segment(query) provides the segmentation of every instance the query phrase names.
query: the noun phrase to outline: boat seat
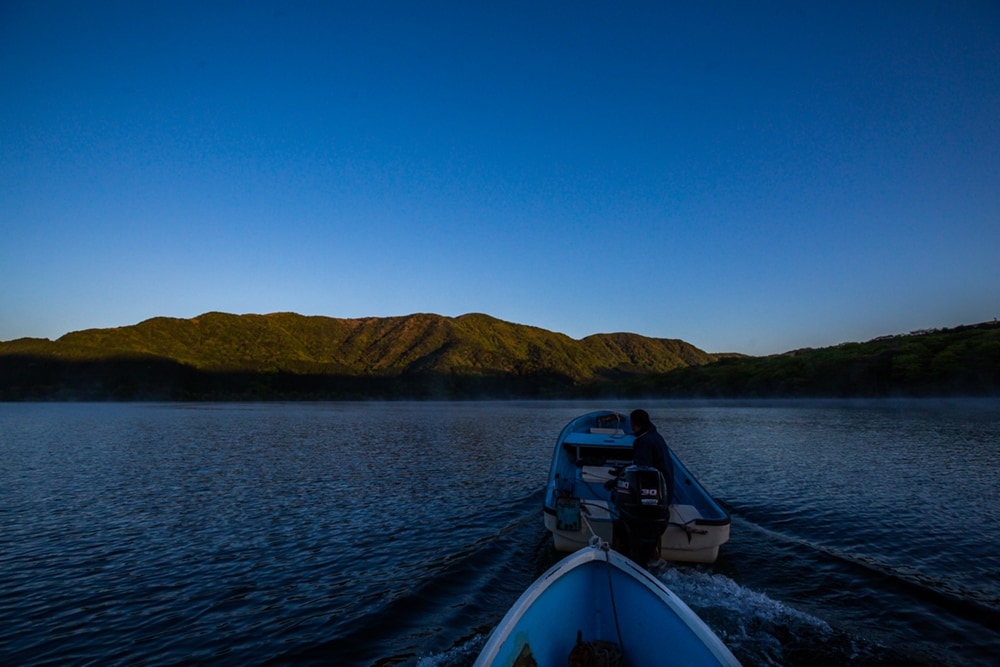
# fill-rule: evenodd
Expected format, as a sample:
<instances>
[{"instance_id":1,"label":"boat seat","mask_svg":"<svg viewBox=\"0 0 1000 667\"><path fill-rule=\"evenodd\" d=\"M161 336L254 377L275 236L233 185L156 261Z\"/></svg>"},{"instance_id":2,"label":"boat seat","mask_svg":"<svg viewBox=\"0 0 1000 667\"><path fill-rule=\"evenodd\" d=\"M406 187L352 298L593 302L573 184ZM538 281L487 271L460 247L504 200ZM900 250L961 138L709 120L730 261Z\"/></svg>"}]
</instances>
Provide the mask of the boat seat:
<instances>
[{"instance_id":1,"label":"boat seat","mask_svg":"<svg viewBox=\"0 0 1000 667\"><path fill-rule=\"evenodd\" d=\"M576 478L573 485L573 495L586 500L607 499L607 491L603 488L606 481L613 479L613 475L609 471L611 466L582 466L577 469Z\"/></svg>"},{"instance_id":2,"label":"boat seat","mask_svg":"<svg viewBox=\"0 0 1000 667\"><path fill-rule=\"evenodd\" d=\"M683 505L675 504L670 506L670 522L674 524L687 525L703 517L696 507L692 505Z\"/></svg>"},{"instance_id":3,"label":"boat seat","mask_svg":"<svg viewBox=\"0 0 1000 667\"><path fill-rule=\"evenodd\" d=\"M614 435L624 435L624 430L617 428L592 427L589 429L589 433L593 434Z\"/></svg>"},{"instance_id":4,"label":"boat seat","mask_svg":"<svg viewBox=\"0 0 1000 667\"><path fill-rule=\"evenodd\" d=\"M611 479L615 476L610 472L612 466L583 466L580 470L580 477L584 482L595 483L602 483Z\"/></svg>"}]
</instances>

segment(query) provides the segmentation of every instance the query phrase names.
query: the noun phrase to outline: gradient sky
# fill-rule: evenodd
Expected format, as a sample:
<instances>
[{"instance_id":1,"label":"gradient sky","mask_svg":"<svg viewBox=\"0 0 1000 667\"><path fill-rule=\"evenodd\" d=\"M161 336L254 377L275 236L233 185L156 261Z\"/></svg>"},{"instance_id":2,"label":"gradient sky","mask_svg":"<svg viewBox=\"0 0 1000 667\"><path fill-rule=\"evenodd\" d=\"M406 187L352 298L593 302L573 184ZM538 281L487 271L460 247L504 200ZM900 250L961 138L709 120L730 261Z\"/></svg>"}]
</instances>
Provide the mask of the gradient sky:
<instances>
[{"instance_id":1,"label":"gradient sky","mask_svg":"<svg viewBox=\"0 0 1000 667\"><path fill-rule=\"evenodd\" d=\"M76 329L130 325L154 316L192 317L208 311L263 313L281 311L349 318L429 312L453 316L474 311L571 335L624 331L685 340L705 350L766 354L1000 317L1000 5L996 2L468 2L210 2L0 0L0 341L26 336L55 338Z\"/></svg>"}]
</instances>

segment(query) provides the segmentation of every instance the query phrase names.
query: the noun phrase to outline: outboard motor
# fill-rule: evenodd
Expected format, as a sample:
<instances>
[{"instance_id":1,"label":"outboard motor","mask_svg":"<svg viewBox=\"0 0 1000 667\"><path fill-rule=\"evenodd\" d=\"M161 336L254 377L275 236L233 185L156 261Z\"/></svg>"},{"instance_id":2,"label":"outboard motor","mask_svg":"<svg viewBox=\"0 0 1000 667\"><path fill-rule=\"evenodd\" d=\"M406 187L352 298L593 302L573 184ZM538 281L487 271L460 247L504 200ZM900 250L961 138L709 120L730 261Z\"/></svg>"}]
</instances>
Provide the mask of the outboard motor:
<instances>
[{"instance_id":1,"label":"outboard motor","mask_svg":"<svg viewBox=\"0 0 1000 667\"><path fill-rule=\"evenodd\" d=\"M618 477L614 497L614 502L618 515L613 525L614 548L641 566L646 567L656 556L660 539L669 522L669 500L666 482L661 472L654 467L633 465L624 469Z\"/></svg>"}]
</instances>

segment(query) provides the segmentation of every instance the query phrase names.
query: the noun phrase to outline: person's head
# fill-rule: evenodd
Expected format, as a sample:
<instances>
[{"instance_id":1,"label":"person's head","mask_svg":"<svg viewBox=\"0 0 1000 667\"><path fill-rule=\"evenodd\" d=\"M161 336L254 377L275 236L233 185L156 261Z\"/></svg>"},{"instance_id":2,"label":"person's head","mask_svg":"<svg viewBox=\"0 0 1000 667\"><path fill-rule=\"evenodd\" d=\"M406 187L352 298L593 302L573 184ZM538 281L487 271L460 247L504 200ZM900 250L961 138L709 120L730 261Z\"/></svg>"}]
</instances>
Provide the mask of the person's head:
<instances>
[{"instance_id":1,"label":"person's head","mask_svg":"<svg viewBox=\"0 0 1000 667\"><path fill-rule=\"evenodd\" d=\"M647 411L640 409L636 409L630 413L630 422L633 433L639 433L648 429L651 425L651 421Z\"/></svg>"}]
</instances>

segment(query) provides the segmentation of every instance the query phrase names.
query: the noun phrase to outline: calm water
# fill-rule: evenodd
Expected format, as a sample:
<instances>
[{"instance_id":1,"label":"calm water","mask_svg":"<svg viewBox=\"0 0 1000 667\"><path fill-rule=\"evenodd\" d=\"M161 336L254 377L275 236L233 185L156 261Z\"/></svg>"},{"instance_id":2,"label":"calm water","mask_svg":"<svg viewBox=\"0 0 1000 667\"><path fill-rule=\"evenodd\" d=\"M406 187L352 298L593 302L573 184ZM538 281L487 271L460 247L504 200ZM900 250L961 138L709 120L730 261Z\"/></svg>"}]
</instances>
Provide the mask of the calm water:
<instances>
[{"instance_id":1,"label":"calm water","mask_svg":"<svg viewBox=\"0 0 1000 667\"><path fill-rule=\"evenodd\" d=\"M1000 401L913 402L649 403L638 405L549 402L318 404L0 404L0 663L33 665L210 663L214 665L291 664L469 666L492 626L536 576L558 559L541 524L542 493L555 436L568 420L591 409L646 407L693 474L733 513L732 535L716 565L670 567L660 577L707 621L746 665L992 665L1000 646Z\"/></svg>"}]
</instances>

